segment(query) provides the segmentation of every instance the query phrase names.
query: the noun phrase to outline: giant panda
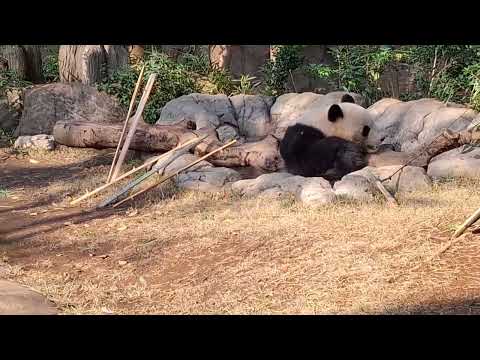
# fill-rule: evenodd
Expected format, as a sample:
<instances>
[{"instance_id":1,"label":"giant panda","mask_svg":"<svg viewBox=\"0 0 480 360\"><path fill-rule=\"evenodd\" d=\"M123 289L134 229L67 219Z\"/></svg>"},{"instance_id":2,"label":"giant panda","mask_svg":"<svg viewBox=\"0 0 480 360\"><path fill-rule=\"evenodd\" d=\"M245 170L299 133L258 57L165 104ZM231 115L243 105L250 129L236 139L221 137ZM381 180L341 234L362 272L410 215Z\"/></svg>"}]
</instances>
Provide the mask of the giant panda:
<instances>
[{"instance_id":1,"label":"giant panda","mask_svg":"<svg viewBox=\"0 0 480 360\"><path fill-rule=\"evenodd\" d=\"M306 177L322 177L331 182L339 181L344 175L367 166L366 153L366 148L369 144L368 139L373 119L368 111L355 103L352 95L346 94L341 99L340 103L328 104L318 109L314 109L297 120L286 129L285 134L280 141L279 150L289 173Z\"/></svg>"}]
</instances>

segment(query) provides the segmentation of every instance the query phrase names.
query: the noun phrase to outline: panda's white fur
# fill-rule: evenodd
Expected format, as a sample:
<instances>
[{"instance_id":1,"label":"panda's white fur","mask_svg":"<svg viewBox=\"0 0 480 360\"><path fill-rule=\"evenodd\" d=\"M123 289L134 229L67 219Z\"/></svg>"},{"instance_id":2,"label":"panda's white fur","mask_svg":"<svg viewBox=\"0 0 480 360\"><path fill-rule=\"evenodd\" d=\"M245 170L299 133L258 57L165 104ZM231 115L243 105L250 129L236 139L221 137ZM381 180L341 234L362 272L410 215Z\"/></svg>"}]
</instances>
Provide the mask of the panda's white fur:
<instances>
[{"instance_id":1,"label":"panda's white fur","mask_svg":"<svg viewBox=\"0 0 480 360\"><path fill-rule=\"evenodd\" d=\"M312 108L306 111L302 116L287 125L290 126L298 123L310 126L319 130L327 137L333 136L359 144L372 145L367 143L368 137L363 136L362 132L365 126L371 128L373 123L373 117L366 109L357 104L345 102L334 104L322 104L322 106ZM339 106L343 115L332 122L328 118L329 109L334 105Z\"/></svg>"},{"instance_id":2,"label":"panda's white fur","mask_svg":"<svg viewBox=\"0 0 480 360\"><path fill-rule=\"evenodd\" d=\"M334 182L349 173L360 169L366 166L365 148L374 145L369 143L368 136L373 123L373 117L366 109L353 103L353 98L348 95L344 95L339 103L330 102L312 107L300 117L292 120L287 124L284 136L279 144L280 153L285 162L287 170L292 174L309 177L314 176L320 176Z\"/></svg>"}]
</instances>

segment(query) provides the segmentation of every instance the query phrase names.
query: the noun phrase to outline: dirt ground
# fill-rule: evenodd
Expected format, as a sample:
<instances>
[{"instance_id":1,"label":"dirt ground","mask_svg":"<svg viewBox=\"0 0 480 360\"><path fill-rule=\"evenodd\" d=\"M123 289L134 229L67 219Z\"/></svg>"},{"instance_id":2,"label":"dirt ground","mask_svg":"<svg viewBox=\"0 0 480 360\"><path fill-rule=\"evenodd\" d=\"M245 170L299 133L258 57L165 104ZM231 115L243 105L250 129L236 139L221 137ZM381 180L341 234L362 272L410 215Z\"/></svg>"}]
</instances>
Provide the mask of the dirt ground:
<instances>
[{"instance_id":1,"label":"dirt ground","mask_svg":"<svg viewBox=\"0 0 480 360\"><path fill-rule=\"evenodd\" d=\"M342 202L314 209L301 206L292 199L269 201L261 199L241 199L229 193L205 194L179 191L169 184L117 209L95 210L95 204L114 191L109 190L72 208L69 201L105 182L113 150L74 149L62 147L50 153L20 152L5 147L0 149L0 278L16 281L34 288L56 303L62 314L398 314L417 313L480 314L480 235L475 227L439 258L425 262L446 243L453 232L480 204L479 181L453 181L436 184L430 192L413 193L400 197L401 208L388 208L380 201L369 204ZM130 159L125 170L139 163ZM392 282L391 277L399 274L404 275Z\"/></svg>"}]
</instances>

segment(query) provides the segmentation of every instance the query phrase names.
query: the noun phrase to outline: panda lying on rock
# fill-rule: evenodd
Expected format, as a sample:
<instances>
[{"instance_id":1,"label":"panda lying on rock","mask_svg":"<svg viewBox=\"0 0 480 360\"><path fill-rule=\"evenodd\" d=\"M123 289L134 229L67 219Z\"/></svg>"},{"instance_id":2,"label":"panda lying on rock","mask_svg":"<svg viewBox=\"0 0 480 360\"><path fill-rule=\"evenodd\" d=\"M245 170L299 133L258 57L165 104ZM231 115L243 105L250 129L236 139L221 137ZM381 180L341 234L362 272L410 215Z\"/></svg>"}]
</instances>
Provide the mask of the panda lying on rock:
<instances>
[{"instance_id":1,"label":"panda lying on rock","mask_svg":"<svg viewBox=\"0 0 480 360\"><path fill-rule=\"evenodd\" d=\"M288 127L283 138L280 142L280 153L285 162L286 168L289 173L306 177L322 177L331 182L339 181L344 175L367 166L366 153L368 138L372 123L372 117L366 109L356 104L352 96L345 94L342 98L340 104L335 104L318 109L314 109L307 113L294 124Z\"/></svg>"}]
</instances>

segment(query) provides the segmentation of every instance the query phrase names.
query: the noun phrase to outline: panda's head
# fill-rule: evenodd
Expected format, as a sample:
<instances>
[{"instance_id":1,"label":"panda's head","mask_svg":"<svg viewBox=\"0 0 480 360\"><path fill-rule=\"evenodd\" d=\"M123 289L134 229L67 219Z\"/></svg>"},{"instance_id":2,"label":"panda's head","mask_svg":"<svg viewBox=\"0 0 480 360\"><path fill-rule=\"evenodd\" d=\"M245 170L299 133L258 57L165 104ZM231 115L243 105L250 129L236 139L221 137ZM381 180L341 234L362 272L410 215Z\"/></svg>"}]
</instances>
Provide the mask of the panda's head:
<instances>
[{"instance_id":1,"label":"panda's head","mask_svg":"<svg viewBox=\"0 0 480 360\"><path fill-rule=\"evenodd\" d=\"M347 94L342 97L341 103L330 105L327 112L328 128L328 136L335 136L365 146L370 145L368 139L373 120L371 114L364 108L359 105L355 104L353 97Z\"/></svg>"}]
</instances>

